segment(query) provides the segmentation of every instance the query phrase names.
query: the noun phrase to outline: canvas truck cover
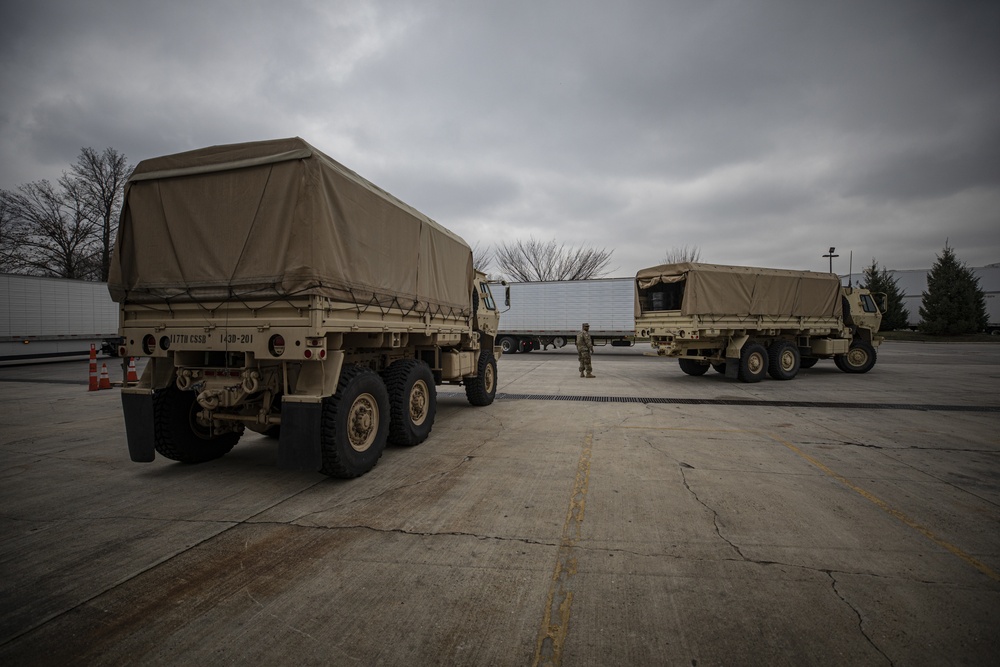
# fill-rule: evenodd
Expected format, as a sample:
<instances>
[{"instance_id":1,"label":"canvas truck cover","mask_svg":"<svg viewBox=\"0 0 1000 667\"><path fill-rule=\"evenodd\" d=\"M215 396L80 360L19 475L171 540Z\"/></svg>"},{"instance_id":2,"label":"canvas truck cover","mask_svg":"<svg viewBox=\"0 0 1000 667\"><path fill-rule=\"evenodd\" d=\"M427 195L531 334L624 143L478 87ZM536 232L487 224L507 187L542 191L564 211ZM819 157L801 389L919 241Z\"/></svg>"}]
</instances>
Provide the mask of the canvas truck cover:
<instances>
[{"instance_id":1,"label":"canvas truck cover","mask_svg":"<svg viewBox=\"0 0 1000 667\"><path fill-rule=\"evenodd\" d=\"M298 138L216 146L140 161L127 183L108 287L114 301L135 303L288 297L316 294L364 306L450 313L469 313L473 268L471 249L462 239Z\"/></svg>"},{"instance_id":2,"label":"canvas truck cover","mask_svg":"<svg viewBox=\"0 0 1000 667\"><path fill-rule=\"evenodd\" d=\"M839 277L834 274L800 271L693 263L663 265L641 270L636 275L638 290L647 290L660 284L684 282L684 294L681 306L681 315L712 315L818 317L840 317L842 312L841 294ZM635 305L635 315L641 315L638 298Z\"/></svg>"}]
</instances>

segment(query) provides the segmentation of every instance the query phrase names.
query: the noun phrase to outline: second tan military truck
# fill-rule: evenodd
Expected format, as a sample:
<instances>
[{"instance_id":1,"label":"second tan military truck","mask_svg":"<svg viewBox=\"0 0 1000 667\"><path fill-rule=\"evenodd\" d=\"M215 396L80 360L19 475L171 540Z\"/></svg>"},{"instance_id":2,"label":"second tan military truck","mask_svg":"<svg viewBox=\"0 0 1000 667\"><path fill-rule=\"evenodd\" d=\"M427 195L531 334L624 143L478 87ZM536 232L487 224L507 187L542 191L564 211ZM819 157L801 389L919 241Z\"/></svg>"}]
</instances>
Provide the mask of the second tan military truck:
<instances>
[{"instance_id":1,"label":"second tan military truck","mask_svg":"<svg viewBox=\"0 0 1000 667\"><path fill-rule=\"evenodd\" d=\"M648 337L657 355L678 359L681 370L690 375L702 375L710 368L744 382L758 382L768 375L777 380L791 380L803 368L809 368L822 359L832 359L839 369L849 373L866 373L876 364L876 349L883 339L877 335L882 316L876 301L885 298L860 288L842 287L836 274L694 263L655 266L636 273L635 325L637 337Z\"/></svg>"},{"instance_id":2,"label":"second tan military truck","mask_svg":"<svg viewBox=\"0 0 1000 667\"><path fill-rule=\"evenodd\" d=\"M128 446L133 461L152 461L156 454L194 464L228 453L247 429L277 438L279 466L316 471L335 477L357 477L375 466L387 442L413 446L427 439L436 416L436 385L461 384L471 405L490 405L497 390L496 343L499 314L483 274L474 271L471 249L462 239L298 138L211 147L142 161L127 183L108 289L120 306L121 355L148 358L139 385L121 390Z\"/></svg>"}]
</instances>

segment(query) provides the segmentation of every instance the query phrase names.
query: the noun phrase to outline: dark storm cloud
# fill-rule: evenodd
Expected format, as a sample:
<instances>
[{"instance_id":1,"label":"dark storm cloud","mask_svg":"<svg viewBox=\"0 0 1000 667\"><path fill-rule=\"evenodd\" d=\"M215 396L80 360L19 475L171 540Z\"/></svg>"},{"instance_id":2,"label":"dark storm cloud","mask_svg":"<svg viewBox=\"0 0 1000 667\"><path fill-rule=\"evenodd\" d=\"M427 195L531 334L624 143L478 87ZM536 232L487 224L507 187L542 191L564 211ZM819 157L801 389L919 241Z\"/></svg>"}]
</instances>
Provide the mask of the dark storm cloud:
<instances>
[{"instance_id":1,"label":"dark storm cloud","mask_svg":"<svg viewBox=\"0 0 1000 667\"><path fill-rule=\"evenodd\" d=\"M823 269L822 251L833 244L897 268L928 267L948 236L961 257L975 266L1000 260L995 230L1000 202L1000 95L994 69L1000 58L1000 4L983 2L538 2L345 2L65 3L37 2L5 10L0 26L0 151L0 188L59 174L84 146L114 146L134 160L204 145L298 135L474 242L485 244L526 236L613 248L622 275L658 261L672 247L698 245L707 261Z\"/></svg>"}]
</instances>

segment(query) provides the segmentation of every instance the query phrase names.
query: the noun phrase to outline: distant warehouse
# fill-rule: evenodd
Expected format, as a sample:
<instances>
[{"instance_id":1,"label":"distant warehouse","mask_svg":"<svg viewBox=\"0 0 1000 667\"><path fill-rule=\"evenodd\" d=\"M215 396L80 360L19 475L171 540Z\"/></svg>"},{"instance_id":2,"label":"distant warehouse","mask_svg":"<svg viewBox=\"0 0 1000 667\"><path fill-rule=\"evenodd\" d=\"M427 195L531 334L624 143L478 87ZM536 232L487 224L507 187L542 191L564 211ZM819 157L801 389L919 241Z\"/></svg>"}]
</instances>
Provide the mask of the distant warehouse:
<instances>
[{"instance_id":1,"label":"distant warehouse","mask_svg":"<svg viewBox=\"0 0 1000 667\"><path fill-rule=\"evenodd\" d=\"M916 328L921 320L919 312L923 293L927 291L927 276L930 269L914 269L912 270L887 270L890 277L897 280L897 284L903 296L903 304L909 313L908 323L911 328ZM1000 333L1000 262L982 267L969 267L974 275L979 278L979 287L984 291L988 321L987 332ZM851 276L851 284L856 285L864 281L864 274L854 272Z\"/></svg>"}]
</instances>

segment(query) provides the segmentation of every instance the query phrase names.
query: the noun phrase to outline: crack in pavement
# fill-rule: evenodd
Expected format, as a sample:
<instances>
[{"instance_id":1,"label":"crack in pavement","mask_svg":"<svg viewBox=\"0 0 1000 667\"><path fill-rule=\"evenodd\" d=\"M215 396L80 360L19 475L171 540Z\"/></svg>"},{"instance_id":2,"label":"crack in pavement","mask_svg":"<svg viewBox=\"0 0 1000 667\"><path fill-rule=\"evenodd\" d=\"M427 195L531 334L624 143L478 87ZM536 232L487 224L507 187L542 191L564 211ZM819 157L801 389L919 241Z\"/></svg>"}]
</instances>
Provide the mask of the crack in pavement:
<instances>
[{"instance_id":1,"label":"crack in pavement","mask_svg":"<svg viewBox=\"0 0 1000 667\"><path fill-rule=\"evenodd\" d=\"M838 583L833 571L827 570L823 570L829 577L831 581L831 588L836 597L854 613L857 619L857 624L858 630L870 646L884 658L889 665L894 665L893 661L876 643L873 638L869 635L864 626L864 620L860 610L852 604L838 588Z\"/></svg>"}]
</instances>

